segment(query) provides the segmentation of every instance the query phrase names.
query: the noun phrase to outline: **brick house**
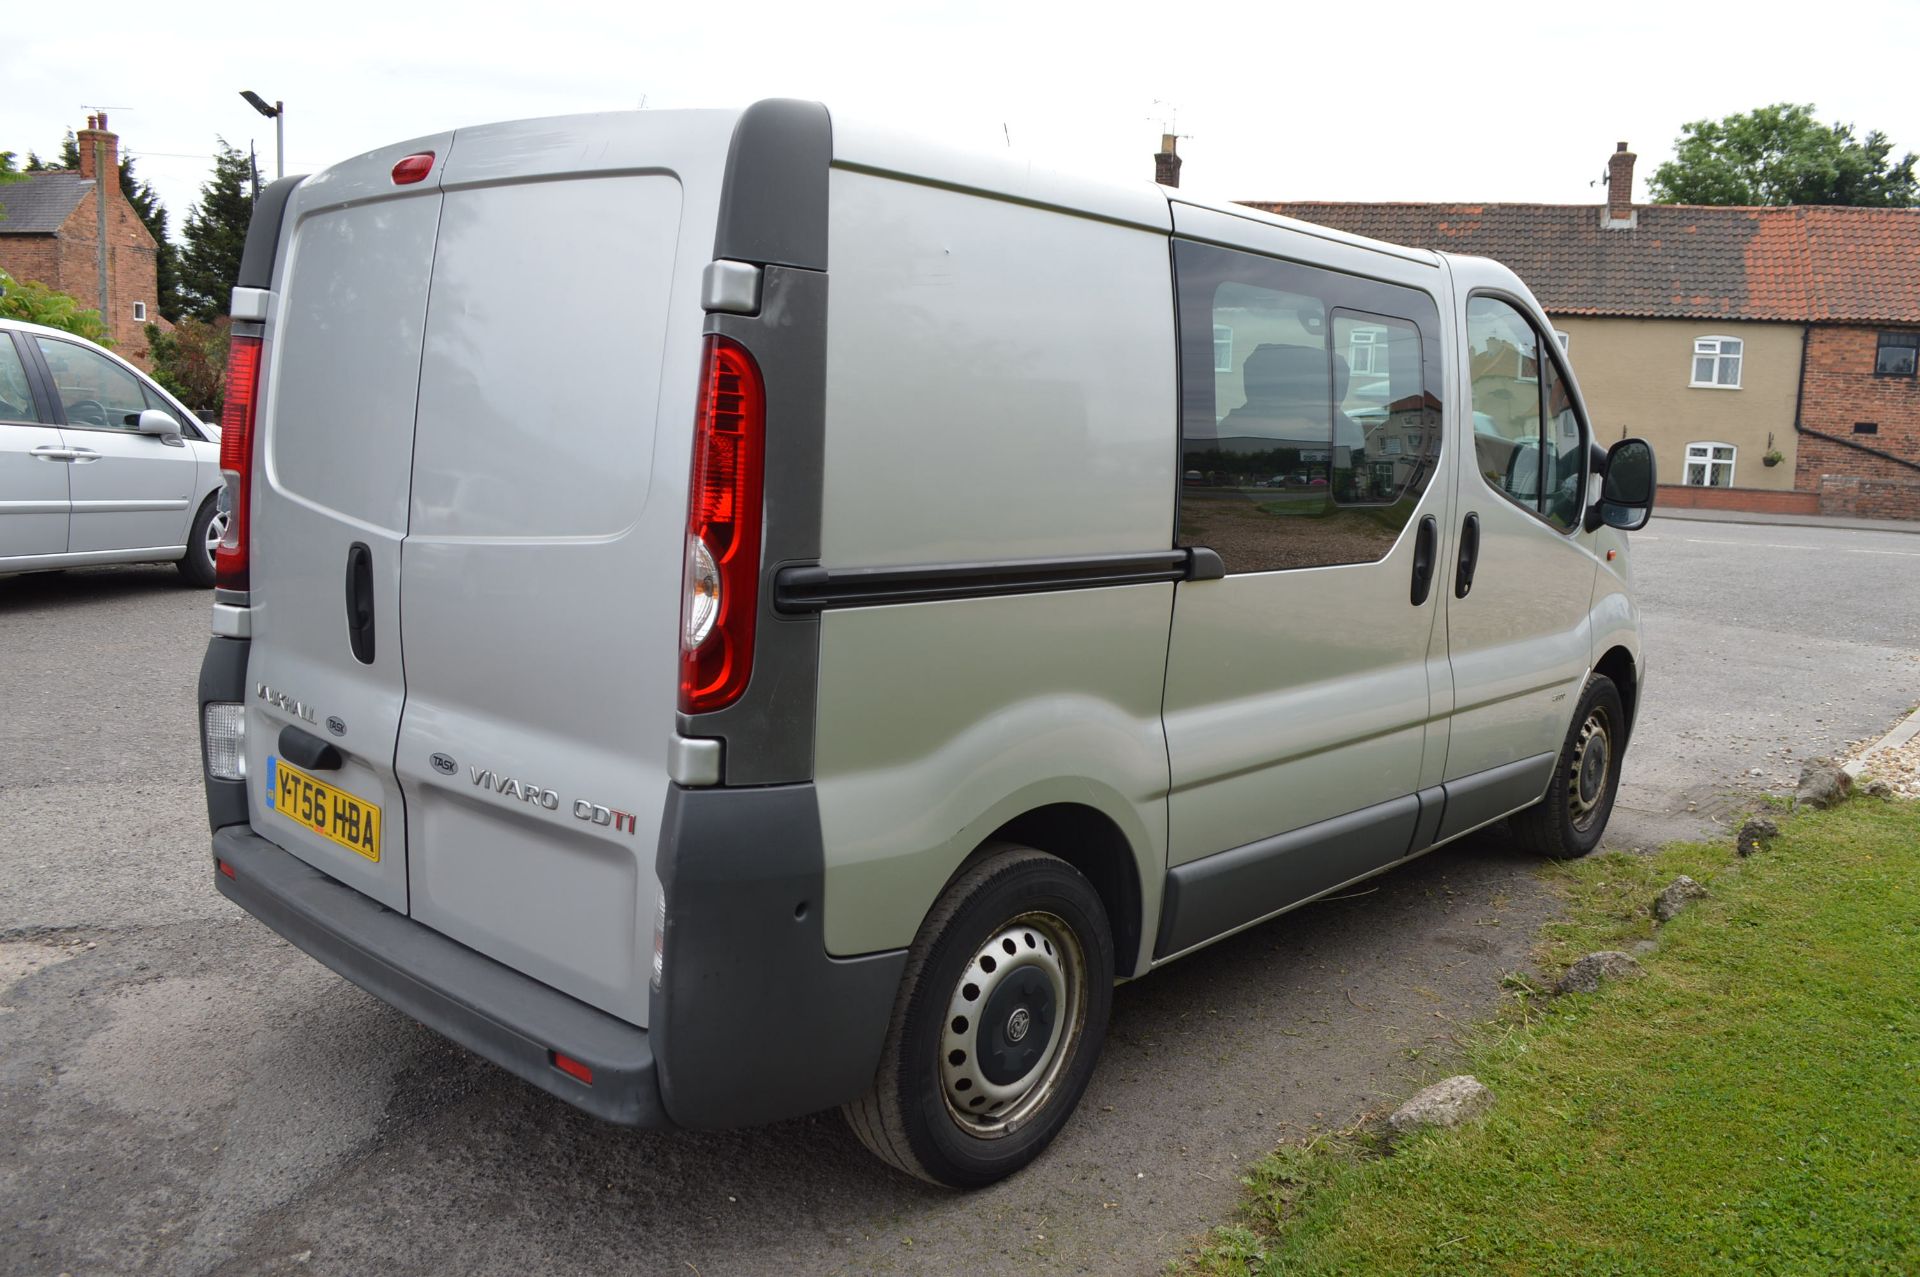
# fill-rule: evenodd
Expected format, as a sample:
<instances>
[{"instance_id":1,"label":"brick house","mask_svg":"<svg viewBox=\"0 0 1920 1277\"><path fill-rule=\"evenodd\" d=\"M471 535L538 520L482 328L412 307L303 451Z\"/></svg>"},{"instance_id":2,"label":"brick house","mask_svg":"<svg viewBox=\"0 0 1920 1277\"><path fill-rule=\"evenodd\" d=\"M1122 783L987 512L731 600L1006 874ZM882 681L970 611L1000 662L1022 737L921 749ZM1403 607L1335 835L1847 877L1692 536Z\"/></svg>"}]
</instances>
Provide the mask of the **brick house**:
<instances>
[{"instance_id":1,"label":"brick house","mask_svg":"<svg viewBox=\"0 0 1920 1277\"><path fill-rule=\"evenodd\" d=\"M20 281L35 281L71 295L101 313L116 353L145 368L148 364L144 325L151 321L167 327L157 307L157 247L152 236L122 192L118 177L118 140L104 114L87 117L87 127L75 134L81 163L78 171L58 170L28 175L24 181L0 186L0 267Z\"/></svg>"},{"instance_id":2,"label":"brick house","mask_svg":"<svg viewBox=\"0 0 1920 1277\"><path fill-rule=\"evenodd\" d=\"M1609 162L1607 205L1245 202L1272 212L1392 242L1494 258L1513 268L1539 296L1566 347L1602 440L1640 434L1655 445L1666 505L1920 519L1920 382L1914 371L1920 340L1920 210L1816 206L1734 207L1635 205L1631 198L1634 157L1623 142Z\"/></svg>"}]
</instances>

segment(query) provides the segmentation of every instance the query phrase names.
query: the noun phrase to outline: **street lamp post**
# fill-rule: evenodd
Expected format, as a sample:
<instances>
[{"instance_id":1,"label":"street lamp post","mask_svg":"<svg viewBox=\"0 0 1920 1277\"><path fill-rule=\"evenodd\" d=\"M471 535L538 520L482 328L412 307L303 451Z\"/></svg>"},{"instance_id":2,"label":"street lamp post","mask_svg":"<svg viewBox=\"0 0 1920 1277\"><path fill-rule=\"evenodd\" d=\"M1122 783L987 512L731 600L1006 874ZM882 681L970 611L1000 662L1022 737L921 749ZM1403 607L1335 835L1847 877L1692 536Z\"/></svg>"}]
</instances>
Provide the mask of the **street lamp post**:
<instances>
[{"instance_id":1,"label":"street lamp post","mask_svg":"<svg viewBox=\"0 0 1920 1277\"><path fill-rule=\"evenodd\" d=\"M275 121L276 129L276 178L285 177L284 166L284 102L276 101L270 105L252 90L244 90L239 94L260 114Z\"/></svg>"}]
</instances>

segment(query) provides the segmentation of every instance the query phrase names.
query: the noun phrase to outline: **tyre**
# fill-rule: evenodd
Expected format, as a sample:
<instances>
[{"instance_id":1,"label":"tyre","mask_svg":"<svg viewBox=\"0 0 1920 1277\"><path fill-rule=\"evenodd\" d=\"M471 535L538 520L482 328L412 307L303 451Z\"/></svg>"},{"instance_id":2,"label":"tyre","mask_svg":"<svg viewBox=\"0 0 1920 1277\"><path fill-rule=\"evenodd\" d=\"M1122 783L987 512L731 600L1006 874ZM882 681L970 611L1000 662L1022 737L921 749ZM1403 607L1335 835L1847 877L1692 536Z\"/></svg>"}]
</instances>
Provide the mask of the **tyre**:
<instances>
[{"instance_id":1,"label":"tyre","mask_svg":"<svg viewBox=\"0 0 1920 1277\"><path fill-rule=\"evenodd\" d=\"M1530 850L1555 860L1583 857L1598 845L1615 800L1627 725L1622 701L1612 679L1594 674L1585 687L1543 801L1511 818L1509 824L1518 840Z\"/></svg>"},{"instance_id":2,"label":"tyre","mask_svg":"<svg viewBox=\"0 0 1920 1277\"><path fill-rule=\"evenodd\" d=\"M1084 876L1061 860L1031 849L996 843L970 864L937 902L910 950L874 1087L842 1110L857 1137L879 1158L919 1179L959 1189L983 1187L1019 1170L1038 1156L1064 1126L1081 1098L1103 1045L1112 999L1114 956L1109 922L1099 896Z\"/></svg>"},{"instance_id":3,"label":"tyre","mask_svg":"<svg viewBox=\"0 0 1920 1277\"><path fill-rule=\"evenodd\" d=\"M211 588L215 583L215 552L226 530L227 516L218 510L216 493L205 500L196 515L189 533L186 553L176 566L190 585L200 588Z\"/></svg>"}]
</instances>

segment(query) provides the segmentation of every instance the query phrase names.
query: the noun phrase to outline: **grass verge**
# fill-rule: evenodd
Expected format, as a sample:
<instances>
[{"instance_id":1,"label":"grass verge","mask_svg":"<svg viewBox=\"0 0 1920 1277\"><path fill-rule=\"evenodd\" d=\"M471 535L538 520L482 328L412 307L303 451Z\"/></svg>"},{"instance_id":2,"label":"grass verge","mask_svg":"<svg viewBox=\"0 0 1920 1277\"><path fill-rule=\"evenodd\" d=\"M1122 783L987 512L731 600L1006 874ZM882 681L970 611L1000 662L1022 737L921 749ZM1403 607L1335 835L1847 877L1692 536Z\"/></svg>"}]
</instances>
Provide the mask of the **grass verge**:
<instances>
[{"instance_id":1,"label":"grass verge","mask_svg":"<svg viewBox=\"0 0 1920 1277\"><path fill-rule=\"evenodd\" d=\"M1386 1157L1376 1136L1359 1131L1283 1148L1252 1168L1240 1219L1173 1267L1187 1274L1800 1274L1920 1273L1920 803L1858 799L1835 810L1786 819L1773 849L1741 862L1727 845L1680 843L1647 858L1613 854L1547 870L1569 897L1566 916L1543 931L1541 965L1553 973L1590 950L1626 947L1655 934L1650 901L1677 873L1690 873L1712 893L1664 928L1642 978L1547 1002L1526 981L1513 981L1511 1005L1469 1045L1462 1066L1495 1091L1495 1109L1477 1125L1410 1138Z\"/></svg>"}]
</instances>

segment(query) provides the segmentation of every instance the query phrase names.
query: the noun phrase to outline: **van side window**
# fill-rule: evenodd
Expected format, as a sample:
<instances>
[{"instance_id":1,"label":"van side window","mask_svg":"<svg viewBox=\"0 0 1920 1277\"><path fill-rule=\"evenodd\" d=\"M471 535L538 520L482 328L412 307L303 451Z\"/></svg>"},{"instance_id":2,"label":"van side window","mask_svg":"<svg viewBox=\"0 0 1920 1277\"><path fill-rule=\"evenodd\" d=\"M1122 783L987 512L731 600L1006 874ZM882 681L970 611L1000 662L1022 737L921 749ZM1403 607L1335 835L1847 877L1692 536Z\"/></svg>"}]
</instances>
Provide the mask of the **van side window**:
<instances>
[{"instance_id":1,"label":"van side window","mask_svg":"<svg viewBox=\"0 0 1920 1277\"><path fill-rule=\"evenodd\" d=\"M1245 253L1181 241L1176 243L1183 388L1179 543L1209 547L1221 555L1230 574L1375 562L1396 543L1434 470L1442 443L1436 307L1426 293Z\"/></svg>"},{"instance_id":2,"label":"van side window","mask_svg":"<svg viewBox=\"0 0 1920 1277\"><path fill-rule=\"evenodd\" d=\"M1477 296L1468 301L1468 333L1473 431L1477 468L1489 486L1565 531L1579 522L1585 455L1582 427L1570 389L1531 323L1506 301Z\"/></svg>"}]
</instances>

